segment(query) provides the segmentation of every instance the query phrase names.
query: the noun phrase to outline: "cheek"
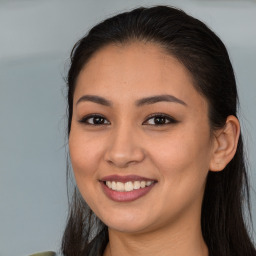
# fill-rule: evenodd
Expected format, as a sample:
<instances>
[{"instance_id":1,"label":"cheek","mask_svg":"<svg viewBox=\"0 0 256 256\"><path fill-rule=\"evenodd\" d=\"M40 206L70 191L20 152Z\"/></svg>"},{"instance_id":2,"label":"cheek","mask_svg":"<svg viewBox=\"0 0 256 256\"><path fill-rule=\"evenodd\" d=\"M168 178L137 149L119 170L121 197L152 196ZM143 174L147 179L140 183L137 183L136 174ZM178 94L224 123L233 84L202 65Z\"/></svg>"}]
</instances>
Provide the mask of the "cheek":
<instances>
[{"instance_id":1,"label":"cheek","mask_svg":"<svg viewBox=\"0 0 256 256\"><path fill-rule=\"evenodd\" d=\"M169 135L171 136L166 137L164 141L160 143L156 146L152 147L151 156L154 163L158 168L163 180L170 186L178 188L185 191L187 186L191 187L192 186L194 187L200 185L201 187L204 183L206 176L208 172L210 159L210 146L208 134L207 132L203 133L195 130L194 131L181 133L175 133L175 136Z\"/></svg>"},{"instance_id":2,"label":"cheek","mask_svg":"<svg viewBox=\"0 0 256 256\"><path fill-rule=\"evenodd\" d=\"M154 156L154 165L157 166L162 182L161 190L160 194L166 195L164 198L168 198L168 203L164 200L158 202L159 206L168 217L169 212L173 212L175 216L179 216L182 212L186 212L193 204L195 207L195 211L199 209L201 204L202 198L204 193L205 183L208 171L208 145L197 137L189 138L182 136L177 136L171 140L166 140L165 145L160 146L152 153Z\"/></svg>"},{"instance_id":3,"label":"cheek","mask_svg":"<svg viewBox=\"0 0 256 256\"><path fill-rule=\"evenodd\" d=\"M99 201L98 194L96 188L98 185L98 178L97 173L100 156L100 152L99 151L101 142L92 136L85 136L83 132L80 132L74 129L70 134L69 139L69 145L70 157L73 171L77 186L82 196L87 203L93 209L97 209L97 202Z\"/></svg>"},{"instance_id":4,"label":"cheek","mask_svg":"<svg viewBox=\"0 0 256 256\"><path fill-rule=\"evenodd\" d=\"M76 129L72 129L74 130L70 133L69 140L69 147L70 155L72 166L76 180L78 186L80 187L80 184L92 184L92 180L97 181L97 172L100 155L100 150L99 152L101 142L92 136L85 136L83 133Z\"/></svg>"}]
</instances>

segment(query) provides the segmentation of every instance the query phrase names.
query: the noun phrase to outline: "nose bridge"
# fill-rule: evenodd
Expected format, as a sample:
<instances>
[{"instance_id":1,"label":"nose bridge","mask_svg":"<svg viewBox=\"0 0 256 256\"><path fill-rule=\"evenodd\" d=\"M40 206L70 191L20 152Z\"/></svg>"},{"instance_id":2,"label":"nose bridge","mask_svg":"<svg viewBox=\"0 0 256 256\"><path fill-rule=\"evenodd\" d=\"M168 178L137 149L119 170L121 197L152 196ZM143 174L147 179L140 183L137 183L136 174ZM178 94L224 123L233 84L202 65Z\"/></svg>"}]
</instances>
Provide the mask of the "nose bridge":
<instances>
[{"instance_id":1,"label":"nose bridge","mask_svg":"<svg viewBox=\"0 0 256 256\"><path fill-rule=\"evenodd\" d=\"M144 158L144 154L141 140L139 136L139 131L135 125L127 122L128 121L123 120L120 124L113 127L112 133L109 140L109 145L108 149L106 153L106 160L110 163L115 165L120 168L125 167L131 163L141 162Z\"/></svg>"}]
</instances>

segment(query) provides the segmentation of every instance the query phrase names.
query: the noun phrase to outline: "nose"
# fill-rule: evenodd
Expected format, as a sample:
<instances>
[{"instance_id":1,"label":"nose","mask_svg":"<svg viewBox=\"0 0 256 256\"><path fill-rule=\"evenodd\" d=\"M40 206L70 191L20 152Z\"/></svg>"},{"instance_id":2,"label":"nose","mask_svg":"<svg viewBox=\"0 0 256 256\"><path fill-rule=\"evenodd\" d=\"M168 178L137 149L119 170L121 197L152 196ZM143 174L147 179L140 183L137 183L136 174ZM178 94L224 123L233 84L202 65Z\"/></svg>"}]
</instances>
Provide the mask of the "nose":
<instances>
[{"instance_id":1,"label":"nose","mask_svg":"<svg viewBox=\"0 0 256 256\"><path fill-rule=\"evenodd\" d=\"M130 128L127 124L123 124L123 125L113 130L111 135L109 138L109 145L105 153L105 160L110 164L115 166L119 168L125 168L132 164L138 163L142 161L145 157L145 153L143 148L141 139L138 133L135 128L131 127Z\"/></svg>"}]
</instances>

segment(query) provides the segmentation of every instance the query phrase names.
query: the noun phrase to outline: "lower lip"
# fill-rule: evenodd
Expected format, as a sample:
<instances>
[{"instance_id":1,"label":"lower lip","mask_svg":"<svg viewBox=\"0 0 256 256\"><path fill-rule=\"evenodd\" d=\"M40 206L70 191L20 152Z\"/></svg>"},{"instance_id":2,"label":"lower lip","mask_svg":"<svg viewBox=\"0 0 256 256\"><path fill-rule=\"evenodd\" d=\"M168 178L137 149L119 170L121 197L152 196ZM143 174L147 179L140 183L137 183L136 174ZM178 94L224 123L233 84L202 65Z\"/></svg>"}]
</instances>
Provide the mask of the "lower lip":
<instances>
[{"instance_id":1,"label":"lower lip","mask_svg":"<svg viewBox=\"0 0 256 256\"><path fill-rule=\"evenodd\" d=\"M104 182L100 182L102 186L103 190L107 197L114 201L119 202L128 202L136 200L144 196L145 195L152 189L155 184L154 182L152 185L151 185L144 188L136 189L132 191L126 192L125 191L123 192L115 191L109 188Z\"/></svg>"}]
</instances>

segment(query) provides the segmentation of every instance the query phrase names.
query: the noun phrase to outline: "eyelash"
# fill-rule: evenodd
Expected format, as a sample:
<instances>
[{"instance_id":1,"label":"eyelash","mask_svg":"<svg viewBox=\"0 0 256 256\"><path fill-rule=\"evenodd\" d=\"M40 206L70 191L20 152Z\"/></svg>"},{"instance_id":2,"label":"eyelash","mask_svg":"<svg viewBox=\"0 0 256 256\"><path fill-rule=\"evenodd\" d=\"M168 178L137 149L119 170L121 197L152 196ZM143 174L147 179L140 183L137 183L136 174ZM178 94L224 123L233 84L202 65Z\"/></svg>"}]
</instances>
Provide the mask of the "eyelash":
<instances>
[{"instance_id":1,"label":"eyelash","mask_svg":"<svg viewBox=\"0 0 256 256\"><path fill-rule=\"evenodd\" d=\"M107 125L111 123L107 121L109 123L105 123L106 117L105 119L102 115L96 114L91 114L82 118L79 122L84 124L87 125L98 126L103 125ZM157 126L161 126L173 124L177 123L179 122L172 117L168 115L161 113L156 113L147 117L146 121L144 122L143 123L143 124L151 119L156 118L163 118L168 121L168 123L156 124L148 124L150 125ZM94 124L88 123L88 120L93 118L101 118L101 120L104 119L104 123Z\"/></svg>"}]
</instances>

